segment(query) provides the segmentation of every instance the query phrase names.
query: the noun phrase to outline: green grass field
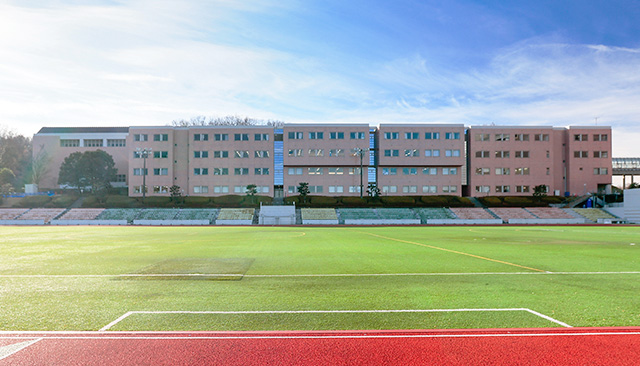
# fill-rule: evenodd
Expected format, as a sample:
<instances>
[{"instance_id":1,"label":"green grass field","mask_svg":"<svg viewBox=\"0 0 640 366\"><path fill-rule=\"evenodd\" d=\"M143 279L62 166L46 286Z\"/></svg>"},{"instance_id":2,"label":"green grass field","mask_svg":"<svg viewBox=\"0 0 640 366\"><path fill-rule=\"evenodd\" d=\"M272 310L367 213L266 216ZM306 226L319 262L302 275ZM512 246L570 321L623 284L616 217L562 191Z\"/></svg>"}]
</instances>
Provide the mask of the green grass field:
<instances>
[{"instance_id":1,"label":"green grass field","mask_svg":"<svg viewBox=\"0 0 640 366\"><path fill-rule=\"evenodd\" d=\"M265 330L390 329L557 327L556 323L527 311L503 309L528 309L572 326L640 326L640 227L599 226L505 227L354 227L328 228L278 227L0 227L0 330L99 330L109 325L108 330ZM501 311L443 311L453 309L492 309Z\"/></svg>"}]
</instances>

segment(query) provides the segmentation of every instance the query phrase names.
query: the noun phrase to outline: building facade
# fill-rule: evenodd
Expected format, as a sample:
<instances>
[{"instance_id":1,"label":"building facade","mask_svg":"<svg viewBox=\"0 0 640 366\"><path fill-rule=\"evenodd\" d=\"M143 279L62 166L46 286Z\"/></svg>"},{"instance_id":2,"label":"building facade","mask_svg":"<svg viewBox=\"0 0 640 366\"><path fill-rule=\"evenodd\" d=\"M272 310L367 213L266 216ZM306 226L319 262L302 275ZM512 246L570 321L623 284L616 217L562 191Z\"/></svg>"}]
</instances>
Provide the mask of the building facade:
<instances>
[{"instance_id":1,"label":"building facade","mask_svg":"<svg viewBox=\"0 0 640 366\"><path fill-rule=\"evenodd\" d=\"M369 184L376 185L383 195L450 195L463 196L510 195L531 195L535 186L544 185L552 195L576 195L607 190L611 183L611 127L556 127L474 126L467 128L462 124L388 123L372 126L366 123L294 123L281 126L198 126L184 127L162 126L137 126L117 128L43 128L33 137L34 155L44 151L50 160L49 170L40 183L40 189L61 188L56 179L63 160L73 152L101 149L113 156L118 172L114 186L128 187L129 196L141 196L146 186L146 195L167 197L171 186L178 186L183 195L203 196L244 195L248 184L256 185L259 195L276 196L297 195L297 188L301 182L309 183L310 194L330 196L358 196L366 193Z\"/></svg>"}]
</instances>

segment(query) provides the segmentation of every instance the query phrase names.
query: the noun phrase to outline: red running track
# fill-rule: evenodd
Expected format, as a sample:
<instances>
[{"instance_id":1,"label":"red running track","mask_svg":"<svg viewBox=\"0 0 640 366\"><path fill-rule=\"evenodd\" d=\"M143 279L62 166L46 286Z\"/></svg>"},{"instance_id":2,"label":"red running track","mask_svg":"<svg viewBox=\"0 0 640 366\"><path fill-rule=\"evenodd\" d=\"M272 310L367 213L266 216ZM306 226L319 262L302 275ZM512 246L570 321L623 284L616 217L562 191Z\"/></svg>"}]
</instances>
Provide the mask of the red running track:
<instances>
[{"instance_id":1,"label":"red running track","mask_svg":"<svg viewBox=\"0 0 640 366\"><path fill-rule=\"evenodd\" d=\"M640 327L628 328L553 328L519 329L383 331L283 332L26 332L0 332L0 365L226 365L540 365L640 365Z\"/></svg>"}]
</instances>

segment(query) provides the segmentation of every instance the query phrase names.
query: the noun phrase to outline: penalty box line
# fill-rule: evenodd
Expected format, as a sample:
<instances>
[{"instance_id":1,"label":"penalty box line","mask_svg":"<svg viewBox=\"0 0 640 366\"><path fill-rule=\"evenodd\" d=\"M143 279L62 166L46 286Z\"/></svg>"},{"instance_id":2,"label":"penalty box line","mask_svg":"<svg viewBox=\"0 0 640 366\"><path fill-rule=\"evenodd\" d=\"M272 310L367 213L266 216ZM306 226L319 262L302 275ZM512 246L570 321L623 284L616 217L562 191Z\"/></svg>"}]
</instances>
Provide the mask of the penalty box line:
<instances>
[{"instance_id":1,"label":"penalty box line","mask_svg":"<svg viewBox=\"0 0 640 366\"><path fill-rule=\"evenodd\" d=\"M457 312L508 312L523 311L557 324L563 327L571 328L572 326L551 317L527 308L506 308L502 309L405 309L395 310L391 309L383 310L318 310L262 311L131 311L127 312L115 320L103 327L99 331L107 331L130 316L136 314L195 314L228 315L257 314L355 314L378 313L434 313Z\"/></svg>"}]
</instances>

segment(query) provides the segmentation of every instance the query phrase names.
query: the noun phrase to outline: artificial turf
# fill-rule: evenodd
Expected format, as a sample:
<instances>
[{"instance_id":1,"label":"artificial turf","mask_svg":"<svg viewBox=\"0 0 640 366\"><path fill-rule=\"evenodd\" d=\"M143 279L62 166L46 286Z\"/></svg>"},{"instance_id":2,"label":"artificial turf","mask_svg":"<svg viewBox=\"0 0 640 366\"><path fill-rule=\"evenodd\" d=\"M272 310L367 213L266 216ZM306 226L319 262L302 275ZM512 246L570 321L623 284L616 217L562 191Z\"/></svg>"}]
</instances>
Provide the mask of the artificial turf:
<instances>
[{"instance_id":1,"label":"artificial turf","mask_svg":"<svg viewBox=\"0 0 640 366\"><path fill-rule=\"evenodd\" d=\"M511 226L503 227L167 227L0 227L0 330L98 330L129 311L231 311L473 309L528 308L574 326L638 326L640 320L640 228L613 226ZM555 323L522 312L433 314L314 314L226 315L136 314L115 325L112 330L238 330L472 328L495 327L556 327ZM171 274L231 274L235 277L176 277Z\"/></svg>"}]
</instances>

